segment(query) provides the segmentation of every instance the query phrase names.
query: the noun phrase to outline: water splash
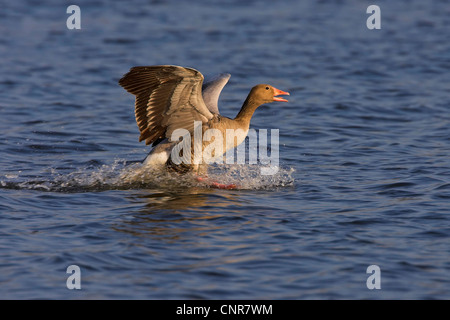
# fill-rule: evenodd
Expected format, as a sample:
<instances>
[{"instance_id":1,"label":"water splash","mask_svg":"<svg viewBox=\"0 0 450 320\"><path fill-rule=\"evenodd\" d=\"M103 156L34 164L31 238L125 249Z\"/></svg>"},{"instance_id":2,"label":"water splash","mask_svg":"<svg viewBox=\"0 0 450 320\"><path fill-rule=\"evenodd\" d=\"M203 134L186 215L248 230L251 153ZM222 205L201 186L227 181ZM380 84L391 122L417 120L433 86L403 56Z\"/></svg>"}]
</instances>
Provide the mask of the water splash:
<instances>
[{"instance_id":1,"label":"water splash","mask_svg":"<svg viewBox=\"0 0 450 320\"><path fill-rule=\"evenodd\" d=\"M208 179L199 182L193 174L181 175L145 167L140 163L129 163L123 160L116 160L112 163L81 168L71 172L62 172L54 168L47 169L48 176L28 176L20 172L0 175L0 188L37 190L59 192L82 192L132 189L148 189L152 188L163 189L199 187L204 188L211 188L211 182L218 182L224 184L234 184L239 189L255 190L260 189L272 189L294 185L294 168L280 168L275 175L260 175L261 165L250 165L246 164L213 166L209 168Z\"/></svg>"}]
</instances>

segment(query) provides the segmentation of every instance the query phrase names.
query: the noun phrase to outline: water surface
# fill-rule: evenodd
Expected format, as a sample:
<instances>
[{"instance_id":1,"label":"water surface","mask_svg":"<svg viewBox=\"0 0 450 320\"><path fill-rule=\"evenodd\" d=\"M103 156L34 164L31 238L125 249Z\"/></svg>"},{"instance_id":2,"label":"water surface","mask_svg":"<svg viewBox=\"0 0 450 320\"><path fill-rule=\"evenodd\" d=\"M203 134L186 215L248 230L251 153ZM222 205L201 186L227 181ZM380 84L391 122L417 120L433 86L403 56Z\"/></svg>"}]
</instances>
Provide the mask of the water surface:
<instances>
[{"instance_id":1,"label":"water surface","mask_svg":"<svg viewBox=\"0 0 450 320\"><path fill-rule=\"evenodd\" d=\"M6 299L450 299L449 217L450 191L450 117L449 113L450 53L450 6L448 1L378 1L382 19L380 31L366 29L366 9L371 3L364 1L323 1L241 2L197 1L193 3L173 1L78 1L81 11L81 30L66 29L66 4L59 1L27 1L6 3L0 13L0 155L0 297ZM234 117L252 86L264 82L291 93L288 103L275 103L258 108L251 126L256 129L280 129L280 170L275 176L259 176L259 166L227 166L219 171L218 178L240 183L240 190L216 190L188 180L162 175L136 174L149 148L138 142L138 129L134 120L133 97L116 83L131 66L169 64L193 67L208 75L226 72L233 74L220 99L221 114ZM74 263L82 269L82 290L66 289L66 268ZM375 264L381 268L381 290L368 290L366 267Z\"/></svg>"}]
</instances>

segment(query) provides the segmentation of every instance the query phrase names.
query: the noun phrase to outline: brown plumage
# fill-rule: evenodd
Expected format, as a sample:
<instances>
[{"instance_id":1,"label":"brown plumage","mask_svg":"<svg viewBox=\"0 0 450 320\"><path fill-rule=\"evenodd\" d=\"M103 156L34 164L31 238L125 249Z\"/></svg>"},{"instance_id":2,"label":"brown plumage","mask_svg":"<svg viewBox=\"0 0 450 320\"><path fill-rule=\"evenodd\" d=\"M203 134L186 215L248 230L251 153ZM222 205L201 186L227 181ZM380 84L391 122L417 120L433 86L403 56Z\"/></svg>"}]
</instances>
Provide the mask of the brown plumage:
<instances>
[{"instance_id":1,"label":"brown plumage","mask_svg":"<svg viewBox=\"0 0 450 320\"><path fill-rule=\"evenodd\" d=\"M145 140L146 144L156 145L163 140L168 144L175 143L165 139L170 139L174 130L181 128L188 130L192 137L194 130L194 121L201 121L203 133L208 129L218 129L225 138L227 129L242 130L244 136L235 139L233 145L224 145L223 153L228 149L233 148L242 142L248 132L251 118L259 105L276 101L288 101L276 96L289 94L264 83L252 88L239 113L233 120L218 114L216 109L206 105L202 95L203 76L198 70L177 66L163 65L160 66L134 67L120 79L119 84L129 92L136 96L135 105L135 114L140 133L139 141ZM181 166L178 170L169 157L166 164L178 171L185 171L186 165ZM224 84L216 92L216 101ZM202 148L206 147L210 142L204 144ZM165 147L164 152L170 149ZM197 170L198 166L192 165Z\"/></svg>"}]
</instances>

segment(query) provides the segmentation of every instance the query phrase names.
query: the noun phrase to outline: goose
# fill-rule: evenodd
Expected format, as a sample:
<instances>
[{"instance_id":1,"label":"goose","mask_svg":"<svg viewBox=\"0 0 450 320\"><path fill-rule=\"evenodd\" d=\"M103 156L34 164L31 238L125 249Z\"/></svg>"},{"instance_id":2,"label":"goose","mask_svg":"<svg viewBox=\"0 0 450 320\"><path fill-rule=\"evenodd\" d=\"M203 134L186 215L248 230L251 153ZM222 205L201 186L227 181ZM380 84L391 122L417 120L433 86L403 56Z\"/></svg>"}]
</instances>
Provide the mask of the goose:
<instances>
[{"instance_id":1,"label":"goose","mask_svg":"<svg viewBox=\"0 0 450 320\"><path fill-rule=\"evenodd\" d=\"M288 102L280 96L290 94L267 84L258 84L251 89L237 116L233 119L220 115L218 105L220 93L232 75L226 73L220 74L208 81L204 81L204 76L197 69L172 65L158 65L156 66L139 66L133 67L119 80L119 84L127 91L135 96L135 117L140 133L139 142L143 141L153 147L143 163L145 167L159 168L183 174L187 172L197 173L199 182L204 178L200 177L207 171L207 163L200 155L200 161L195 161L196 153L199 149L203 152L214 139L208 140L203 137L200 141L201 146L197 148L193 143L180 153L174 152L174 148L179 144L179 136L173 140L173 135L182 130L188 141L193 141L196 133L200 130L200 135L209 131L221 134L225 138L227 130L233 130L237 133L230 142L223 138L223 148L218 148L217 154L213 151L210 158L221 156L228 150L236 147L244 141L249 129L251 119L255 111L260 105L273 102ZM184 162L173 158L173 154L188 153L190 148L190 154L183 154ZM225 185L215 182L211 186L228 189L235 185Z\"/></svg>"}]
</instances>

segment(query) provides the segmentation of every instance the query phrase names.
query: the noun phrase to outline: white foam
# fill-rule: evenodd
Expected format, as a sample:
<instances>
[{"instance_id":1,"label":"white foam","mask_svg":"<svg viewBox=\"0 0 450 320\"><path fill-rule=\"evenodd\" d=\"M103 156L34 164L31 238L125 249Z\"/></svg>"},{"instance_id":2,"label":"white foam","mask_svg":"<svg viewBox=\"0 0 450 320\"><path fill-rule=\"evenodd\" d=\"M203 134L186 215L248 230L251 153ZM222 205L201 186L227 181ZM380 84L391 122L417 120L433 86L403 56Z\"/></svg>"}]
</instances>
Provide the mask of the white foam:
<instances>
[{"instance_id":1,"label":"white foam","mask_svg":"<svg viewBox=\"0 0 450 320\"><path fill-rule=\"evenodd\" d=\"M153 169L140 163L127 164L122 160L116 160L112 163L95 167L81 168L69 173L59 173L57 169L51 168L45 171L50 172L50 177L42 177L38 179L23 179L19 175L17 181L0 181L2 187L29 189L48 191L78 192L93 191L101 191L115 189L135 189L191 187L211 188L211 181L223 184L234 184L239 189L271 189L290 186L294 185L294 168L280 168L275 175L260 175L262 165L236 164L229 165L227 164L210 166L207 180L198 181L194 174L180 175L176 173L171 173L158 169Z\"/></svg>"}]
</instances>

